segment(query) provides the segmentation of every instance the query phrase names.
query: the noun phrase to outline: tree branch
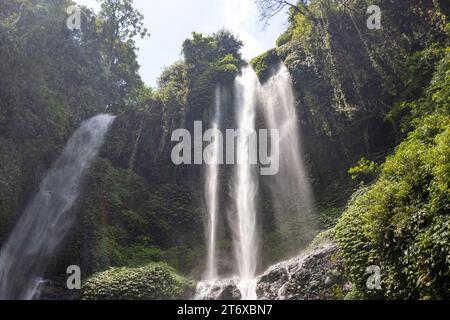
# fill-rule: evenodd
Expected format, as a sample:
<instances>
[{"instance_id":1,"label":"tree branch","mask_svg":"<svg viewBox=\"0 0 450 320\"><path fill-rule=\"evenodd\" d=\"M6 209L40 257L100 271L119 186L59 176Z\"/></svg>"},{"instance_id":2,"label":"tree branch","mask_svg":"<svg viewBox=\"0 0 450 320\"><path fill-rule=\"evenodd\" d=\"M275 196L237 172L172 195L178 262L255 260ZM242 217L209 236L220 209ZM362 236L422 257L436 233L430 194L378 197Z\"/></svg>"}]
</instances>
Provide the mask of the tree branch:
<instances>
[{"instance_id":1,"label":"tree branch","mask_svg":"<svg viewBox=\"0 0 450 320\"><path fill-rule=\"evenodd\" d=\"M308 0L301 0L302 6L297 5L290 2L286 0L256 0L260 13L260 20L264 22L267 25L270 19L272 18L288 6L290 10L291 8L295 13L300 14L304 16L311 16L310 12L307 6Z\"/></svg>"}]
</instances>

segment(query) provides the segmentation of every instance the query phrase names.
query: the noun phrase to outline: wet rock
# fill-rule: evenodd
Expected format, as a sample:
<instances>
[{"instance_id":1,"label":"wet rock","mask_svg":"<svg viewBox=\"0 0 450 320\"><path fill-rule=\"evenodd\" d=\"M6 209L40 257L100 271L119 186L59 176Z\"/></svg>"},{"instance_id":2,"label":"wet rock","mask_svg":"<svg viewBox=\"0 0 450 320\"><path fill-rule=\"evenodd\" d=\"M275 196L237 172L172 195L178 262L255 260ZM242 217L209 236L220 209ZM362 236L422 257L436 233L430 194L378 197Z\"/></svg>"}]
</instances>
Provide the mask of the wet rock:
<instances>
[{"instance_id":1,"label":"wet rock","mask_svg":"<svg viewBox=\"0 0 450 320\"><path fill-rule=\"evenodd\" d=\"M74 300L78 298L78 291L74 290L70 290L65 286L63 284L64 282L46 280L39 283L38 289L34 299L45 300Z\"/></svg>"},{"instance_id":2,"label":"wet rock","mask_svg":"<svg viewBox=\"0 0 450 320\"><path fill-rule=\"evenodd\" d=\"M257 293L258 299L267 300L282 300L286 299L299 300L327 300L342 299L350 291L351 285L345 280L342 261L337 254L337 248L335 244L326 244L312 251L295 258L282 262L271 267L262 275L258 278L257 287Z\"/></svg>"},{"instance_id":3,"label":"wet rock","mask_svg":"<svg viewBox=\"0 0 450 320\"><path fill-rule=\"evenodd\" d=\"M241 293L237 286L237 281L230 279L225 280L216 280L208 282L202 282L198 284L197 288L196 299L199 300L241 300Z\"/></svg>"}]
</instances>

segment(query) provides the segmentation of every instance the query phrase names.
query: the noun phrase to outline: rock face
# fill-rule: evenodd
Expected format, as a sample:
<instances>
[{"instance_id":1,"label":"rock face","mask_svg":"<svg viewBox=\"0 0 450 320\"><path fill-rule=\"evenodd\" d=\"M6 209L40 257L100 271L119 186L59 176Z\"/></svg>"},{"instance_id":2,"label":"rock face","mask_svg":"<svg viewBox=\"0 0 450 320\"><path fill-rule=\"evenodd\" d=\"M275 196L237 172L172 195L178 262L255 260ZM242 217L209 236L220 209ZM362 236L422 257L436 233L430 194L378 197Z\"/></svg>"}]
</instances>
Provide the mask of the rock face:
<instances>
[{"instance_id":1,"label":"rock face","mask_svg":"<svg viewBox=\"0 0 450 320\"><path fill-rule=\"evenodd\" d=\"M56 282L56 281L47 280L41 282L38 287L37 294L33 299L46 300L77 300L79 291L75 290L69 290L65 285L65 281L60 281Z\"/></svg>"},{"instance_id":2,"label":"rock face","mask_svg":"<svg viewBox=\"0 0 450 320\"><path fill-rule=\"evenodd\" d=\"M342 262L337 254L337 248L335 244L327 244L318 248L313 251L287 261L282 262L271 267L262 275L258 277L257 290L258 299L263 300L328 300L343 299L347 293L351 290L351 284L346 281L343 272L343 267Z\"/></svg>"},{"instance_id":3,"label":"rock face","mask_svg":"<svg viewBox=\"0 0 450 320\"><path fill-rule=\"evenodd\" d=\"M224 280L216 280L209 282L202 282L197 285L196 295L195 299L198 300L241 300L242 295L240 291L237 286L237 281L230 279Z\"/></svg>"}]
</instances>

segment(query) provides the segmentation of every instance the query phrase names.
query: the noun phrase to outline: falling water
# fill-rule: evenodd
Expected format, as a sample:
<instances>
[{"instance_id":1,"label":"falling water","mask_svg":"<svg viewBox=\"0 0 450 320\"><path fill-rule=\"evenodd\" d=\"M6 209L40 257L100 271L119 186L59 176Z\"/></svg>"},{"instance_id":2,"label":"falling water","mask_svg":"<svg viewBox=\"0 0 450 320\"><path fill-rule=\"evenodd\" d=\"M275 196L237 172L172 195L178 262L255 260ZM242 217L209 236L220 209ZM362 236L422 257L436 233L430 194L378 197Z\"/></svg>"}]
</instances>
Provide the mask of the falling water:
<instances>
[{"instance_id":1,"label":"falling water","mask_svg":"<svg viewBox=\"0 0 450 320\"><path fill-rule=\"evenodd\" d=\"M207 269L207 281L213 281L218 277L217 268L217 258L216 253L217 231L218 204L219 170L219 164L221 155L220 142L216 136L210 146L211 155L209 164L207 165L206 176L206 182L205 193L208 216L207 230L208 246ZM211 129L215 131L219 131L221 102L221 87L217 85L215 93L214 113L211 125Z\"/></svg>"},{"instance_id":2,"label":"falling water","mask_svg":"<svg viewBox=\"0 0 450 320\"><path fill-rule=\"evenodd\" d=\"M237 139L237 164L234 168L232 191L235 209L230 217L230 226L233 236L233 245L237 263L238 271L236 278L227 280L210 277L208 281L198 283L196 299L215 299L235 284L239 290L241 298L245 300L256 299L257 271L259 252L260 237L257 226L257 209L256 204L259 178L255 166L251 165L249 159L249 135L255 132L255 125L257 106L261 105L265 120L269 129L279 129L279 141L271 141L271 145L278 143L280 155L280 163L279 173L275 176L270 178L272 183L271 190L275 215L280 225L289 224L295 217L296 227L300 221L300 232L310 233L315 229L312 211L312 195L310 185L306 173L301 148L300 133L291 78L287 69L284 65L280 64L270 79L261 87L256 74L250 66L243 68L242 74L235 79L236 116L238 129L242 130L244 139ZM213 167L208 167L211 179L207 182L208 193L217 192L211 183L216 180ZM209 241L210 257L214 257L215 244L212 240L216 233L211 228ZM209 205L209 208L214 208L217 215L217 205ZM213 259L209 262L211 267Z\"/></svg>"},{"instance_id":3,"label":"falling water","mask_svg":"<svg viewBox=\"0 0 450 320\"><path fill-rule=\"evenodd\" d=\"M39 186L39 190L28 205L0 252L0 300L25 299L37 298L36 293L46 269L55 251L71 227L74 221L74 213L71 209L79 194L79 187L83 177L97 154L104 140L105 134L115 117L102 114L85 121L69 140L62 154L47 173Z\"/></svg>"},{"instance_id":4,"label":"falling water","mask_svg":"<svg viewBox=\"0 0 450 320\"><path fill-rule=\"evenodd\" d=\"M273 197L273 203L277 220L282 225L291 222L292 217L300 219L301 226L303 231L314 229L314 222L311 215L312 209L312 194L308 178L306 174L299 135L298 117L297 117L291 77L287 69L284 64L280 63L277 67L272 77L263 85L262 92L264 116L269 129L280 129L279 145L280 159L280 169L278 174L274 177L275 181L271 186Z\"/></svg>"},{"instance_id":5,"label":"falling water","mask_svg":"<svg viewBox=\"0 0 450 320\"><path fill-rule=\"evenodd\" d=\"M235 166L235 174L233 187L236 206L236 213L231 222L231 226L233 230L234 242L234 249L237 261L239 273L239 280L238 287L242 295L242 299L247 300L256 299L256 276L259 246L257 227L256 199L258 186L258 177L254 166L250 164L249 154L250 146L250 135L255 132L255 123L257 99L260 86L258 78L256 74L252 68L248 66L242 69L242 75L238 76L235 81L237 119L238 129L243 130L237 142L237 161L238 165Z\"/></svg>"}]
</instances>

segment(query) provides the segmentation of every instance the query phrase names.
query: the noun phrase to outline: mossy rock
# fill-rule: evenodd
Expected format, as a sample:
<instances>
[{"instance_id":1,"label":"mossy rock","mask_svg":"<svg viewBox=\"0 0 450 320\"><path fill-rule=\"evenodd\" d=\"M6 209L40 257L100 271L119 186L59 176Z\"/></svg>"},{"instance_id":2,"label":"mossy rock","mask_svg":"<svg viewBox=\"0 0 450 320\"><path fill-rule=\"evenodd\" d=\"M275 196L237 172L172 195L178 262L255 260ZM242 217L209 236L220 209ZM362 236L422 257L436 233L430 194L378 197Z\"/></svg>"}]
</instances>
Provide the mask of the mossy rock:
<instances>
[{"instance_id":1,"label":"mossy rock","mask_svg":"<svg viewBox=\"0 0 450 320\"><path fill-rule=\"evenodd\" d=\"M123 267L117 268L111 268L107 271L95 274L82 286L81 299L86 300L152 300L165 299L169 300L178 299L186 299L191 297L195 288L195 283L179 275L170 266L160 263L152 263L145 266L134 268L127 268Z\"/></svg>"},{"instance_id":2,"label":"mossy rock","mask_svg":"<svg viewBox=\"0 0 450 320\"><path fill-rule=\"evenodd\" d=\"M251 64L261 82L268 80L271 75L272 68L278 65L282 61L278 54L276 49L272 49L254 58L251 62Z\"/></svg>"}]
</instances>

